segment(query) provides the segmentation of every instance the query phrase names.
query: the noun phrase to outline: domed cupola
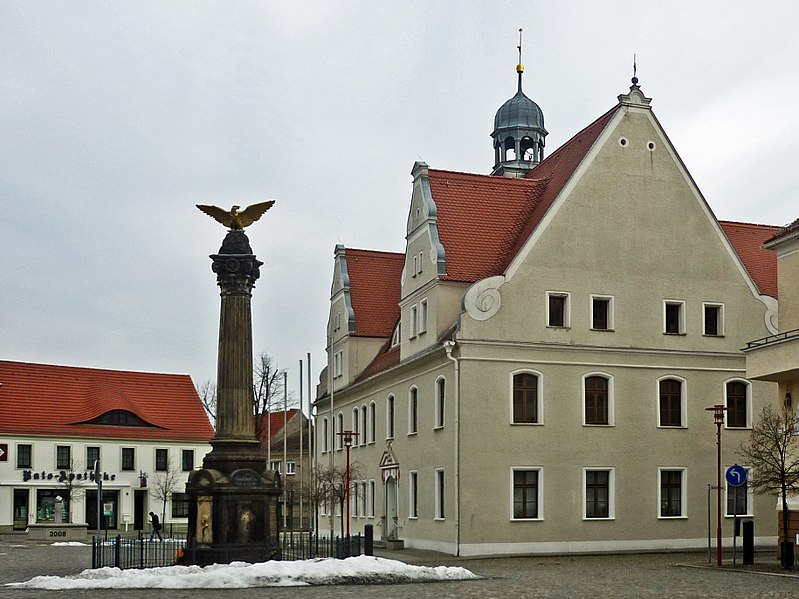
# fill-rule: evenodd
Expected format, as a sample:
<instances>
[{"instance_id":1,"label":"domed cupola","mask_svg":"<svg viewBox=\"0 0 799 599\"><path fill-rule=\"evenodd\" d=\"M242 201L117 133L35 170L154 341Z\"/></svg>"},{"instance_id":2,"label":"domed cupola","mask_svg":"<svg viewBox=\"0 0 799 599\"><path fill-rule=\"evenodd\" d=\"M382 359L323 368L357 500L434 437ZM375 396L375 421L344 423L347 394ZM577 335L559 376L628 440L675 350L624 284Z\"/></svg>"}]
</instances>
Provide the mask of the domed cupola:
<instances>
[{"instance_id":1,"label":"domed cupola","mask_svg":"<svg viewBox=\"0 0 799 599\"><path fill-rule=\"evenodd\" d=\"M495 116L492 135L495 154L495 163L491 174L518 177L522 177L544 158L545 139L547 132L544 126L544 118L540 107L522 92L522 77L524 68L521 62L521 30L520 28L519 62L517 66L518 80L518 92L500 107Z\"/></svg>"}]
</instances>

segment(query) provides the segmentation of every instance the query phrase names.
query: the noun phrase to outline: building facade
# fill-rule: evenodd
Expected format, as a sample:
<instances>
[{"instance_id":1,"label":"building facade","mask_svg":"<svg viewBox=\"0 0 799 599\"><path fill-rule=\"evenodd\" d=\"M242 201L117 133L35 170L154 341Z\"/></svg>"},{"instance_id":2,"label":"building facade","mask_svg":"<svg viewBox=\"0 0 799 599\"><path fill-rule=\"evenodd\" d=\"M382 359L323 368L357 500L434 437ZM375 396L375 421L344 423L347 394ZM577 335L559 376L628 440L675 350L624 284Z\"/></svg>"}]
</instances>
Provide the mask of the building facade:
<instances>
[{"instance_id":1,"label":"building facade","mask_svg":"<svg viewBox=\"0 0 799 599\"><path fill-rule=\"evenodd\" d=\"M404 254L336 247L328 329L328 362L316 400L319 463L341 465L345 459L339 432L348 429L359 433L351 455L362 470L363 509L355 511L351 528L374 523L377 537L414 547L468 555L700 548L708 546L708 491L716 479L715 426L705 407L724 402L723 463L737 463L735 448L748 437L753 415L775 396L773 383L748 380L743 348L748 341L777 331L776 261L761 245L780 228L717 220L653 112L636 79L617 104L545 158L543 154L545 131L541 109L522 93L520 69L518 93L500 108L494 122L495 165L490 176L438 170L415 163ZM723 509L730 535L733 513L764 523L773 516L774 499L725 492ZM771 527L757 541L773 542Z\"/></svg>"},{"instance_id":2,"label":"building facade","mask_svg":"<svg viewBox=\"0 0 799 599\"><path fill-rule=\"evenodd\" d=\"M61 503L62 522L86 523L89 529L97 529L97 472L102 480L101 527L120 531L146 529L149 511L165 515L164 522L185 529L188 513L188 497L183 493L189 472L201 466L213 432L190 378L186 375L143 373L0 361L0 492L0 532L25 531L29 525L56 522L56 504Z\"/></svg>"}]
</instances>

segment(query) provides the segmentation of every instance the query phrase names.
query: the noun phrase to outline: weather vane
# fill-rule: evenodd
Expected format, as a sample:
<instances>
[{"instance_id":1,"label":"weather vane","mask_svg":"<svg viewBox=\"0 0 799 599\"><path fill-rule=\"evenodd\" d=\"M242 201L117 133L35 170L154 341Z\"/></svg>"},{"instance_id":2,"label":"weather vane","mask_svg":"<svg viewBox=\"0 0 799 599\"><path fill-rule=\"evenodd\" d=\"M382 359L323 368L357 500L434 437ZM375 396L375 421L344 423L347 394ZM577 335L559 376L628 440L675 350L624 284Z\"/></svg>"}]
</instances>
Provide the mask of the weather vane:
<instances>
[{"instance_id":1,"label":"weather vane","mask_svg":"<svg viewBox=\"0 0 799 599\"><path fill-rule=\"evenodd\" d=\"M232 231L241 231L246 227L258 220L276 201L270 200L251 205L239 213L240 206L234 204L229 212L214 205L196 205L196 207L222 224L227 227Z\"/></svg>"}]
</instances>

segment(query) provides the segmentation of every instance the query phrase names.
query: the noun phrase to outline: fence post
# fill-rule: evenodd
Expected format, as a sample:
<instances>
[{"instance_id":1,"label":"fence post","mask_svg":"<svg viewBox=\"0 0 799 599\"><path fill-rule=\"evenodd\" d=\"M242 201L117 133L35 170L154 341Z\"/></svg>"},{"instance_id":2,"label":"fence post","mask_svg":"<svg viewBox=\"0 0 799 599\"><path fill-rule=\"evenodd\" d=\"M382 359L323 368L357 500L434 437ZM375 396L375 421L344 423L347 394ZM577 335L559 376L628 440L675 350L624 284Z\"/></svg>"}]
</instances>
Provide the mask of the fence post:
<instances>
[{"instance_id":1,"label":"fence post","mask_svg":"<svg viewBox=\"0 0 799 599\"><path fill-rule=\"evenodd\" d=\"M364 528L364 554L368 556L373 556L373 537L374 533L372 524L366 524Z\"/></svg>"},{"instance_id":2,"label":"fence post","mask_svg":"<svg viewBox=\"0 0 799 599\"><path fill-rule=\"evenodd\" d=\"M120 559L121 537L118 533L115 540L114 550L115 554L114 559L115 563L115 567L119 568L121 563Z\"/></svg>"},{"instance_id":3,"label":"fence post","mask_svg":"<svg viewBox=\"0 0 799 599\"><path fill-rule=\"evenodd\" d=\"M96 562L97 564L97 549L96 536L92 536L92 569L96 569L97 567Z\"/></svg>"}]
</instances>

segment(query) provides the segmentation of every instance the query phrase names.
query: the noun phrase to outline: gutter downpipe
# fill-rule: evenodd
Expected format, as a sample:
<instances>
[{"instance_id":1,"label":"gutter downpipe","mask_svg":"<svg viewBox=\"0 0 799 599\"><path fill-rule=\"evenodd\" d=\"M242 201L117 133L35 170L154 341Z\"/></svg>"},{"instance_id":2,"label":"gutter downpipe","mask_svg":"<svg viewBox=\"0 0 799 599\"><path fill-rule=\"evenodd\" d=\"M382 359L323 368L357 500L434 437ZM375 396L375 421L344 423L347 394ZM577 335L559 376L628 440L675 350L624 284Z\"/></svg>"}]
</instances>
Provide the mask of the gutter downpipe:
<instances>
[{"instance_id":1,"label":"gutter downpipe","mask_svg":"<svg viewBox=\"0 0 799 599\"><path fill-rule=\"evenodd\" d=\"M447 340L443 344L446 353L446 357L454 363L454 398L455 402L454 409L455 440L454 445L454 478L455 508L455 546L454 557L460 556L460 477L459 473L460 467L460 459L459 455L460 441L460 424L459 420L460 404L460 386L459 381L460 377L459 364L458 358L452 356L452 351L455 347L455 341L451 340Z\"/></svg>"}]
</instances>

